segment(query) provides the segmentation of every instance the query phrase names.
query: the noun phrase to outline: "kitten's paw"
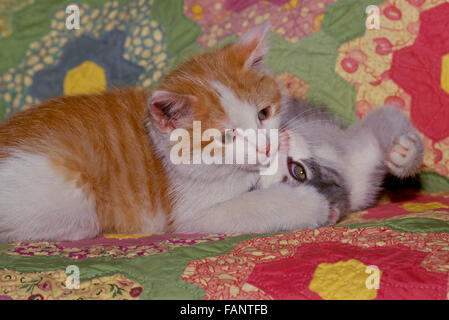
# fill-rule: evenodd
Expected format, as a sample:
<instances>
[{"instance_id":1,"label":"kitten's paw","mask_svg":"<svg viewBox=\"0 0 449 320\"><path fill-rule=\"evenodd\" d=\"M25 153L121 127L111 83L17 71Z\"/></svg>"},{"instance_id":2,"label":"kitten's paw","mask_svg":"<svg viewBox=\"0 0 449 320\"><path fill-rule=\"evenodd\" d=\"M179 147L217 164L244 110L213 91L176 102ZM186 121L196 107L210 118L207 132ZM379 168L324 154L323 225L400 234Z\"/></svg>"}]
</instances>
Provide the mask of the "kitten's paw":
<instances>
[{"instance_id":1,"label":"kitten's paw","mask_svg":"<svg viewBox=\"0 0 449 320\"><path fill-rule=\"evenodd\" d=\"M340 218L340 211L338 208L332 207L330 208L330 212L328 220L326 224L326 226L332 226L336 224Z\"/></svg>"},{"instance_id":2,"label":"kitten's paw","mask_svg":"<svg viewBox=\"0 0 449 320\"><path fill-rule=\"evenodd\" d=\"M405 134L401 136L396 140L394 141L389 153L387 156L385 163L391 173L399 177L406 177L415 174L421 162L422 156L422 143L420 138L416 133L410 132L412 133Z\"/></svg>"}]
</instances>

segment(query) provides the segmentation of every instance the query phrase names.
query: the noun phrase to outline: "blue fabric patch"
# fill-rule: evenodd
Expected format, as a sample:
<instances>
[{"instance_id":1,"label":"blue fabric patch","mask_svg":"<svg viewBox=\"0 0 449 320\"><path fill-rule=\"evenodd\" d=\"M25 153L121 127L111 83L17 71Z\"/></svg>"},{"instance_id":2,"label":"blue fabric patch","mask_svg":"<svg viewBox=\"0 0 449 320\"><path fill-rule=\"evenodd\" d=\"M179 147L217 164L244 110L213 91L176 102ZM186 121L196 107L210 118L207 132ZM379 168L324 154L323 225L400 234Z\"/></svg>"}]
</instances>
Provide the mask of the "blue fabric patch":
<instances>
[{"instance_id":1,"label":"blue fabric patch","mask_svg":"<svg viewBox=\"0 0 449 320\"><path fill-rule=\"evenodd\" d=\"M108 88L116 86L130 85L131 86L135 85L140 74L144 72L143 68L123 58L125 40L127 35L125 31L112 30L101 38L95 39L89 36L83 35L71 41L64 46L63 51L60 61L57 65L40 70L33 76L33 83L30 89L30 94L35 97L41 100L45 100L55 96L63 95L63 82L67 72L77 66L86 61L92 61L104 69Z\"/></svg>"}]
</instances>

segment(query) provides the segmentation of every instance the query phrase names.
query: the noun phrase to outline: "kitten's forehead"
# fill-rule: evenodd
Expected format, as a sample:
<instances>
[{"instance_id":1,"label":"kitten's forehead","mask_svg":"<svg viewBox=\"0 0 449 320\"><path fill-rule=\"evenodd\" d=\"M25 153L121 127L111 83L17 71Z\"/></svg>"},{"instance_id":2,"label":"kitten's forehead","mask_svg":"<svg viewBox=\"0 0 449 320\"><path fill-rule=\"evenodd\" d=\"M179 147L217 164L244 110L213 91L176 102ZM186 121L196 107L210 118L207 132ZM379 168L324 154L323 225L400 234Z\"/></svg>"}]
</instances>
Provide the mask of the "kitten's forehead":
<instances>
[{"instance_id":1,"label":"kitten's forehead","mask_svg":"<svg viewBox=\"0 0 449 320\"><path fill-rule=\"evenodd\" d=\"M237 97L236 92L231 88L216 80L212 80L210 83L211 85L216 91L221 106L231 121L230 125L234 127L245 128L257 127L257 120L255 116L255 110L257 110L257 106L253 104L246 100L242 100L241 98Z\"/></svg>"},{"instance_id":2,"label":"kitten's forehead","mask_svg":"<svg viewBox=\"0 0 449 320\"><path fill-rule=\"evenodd\" d=\"M292 159L297 160L312 158L313 157L312 150L310 146L305 137L304 137L299 134L294 132L290 132L289 135L290 136L289 143L289 155Z\"/></svg>"},{"instance_id":3,"label":"kitten's forehead","mask_svg":"<svg viewBox=\"0 0 449 320\"><path fill-rule=\"evenodd\" d=\"M301 161L305 159L315 159L315 162L325 164L323 163L337 165L340 161L340 156L337 149L333 146L329 144L324 142L310 141L306 136L295 133L290 132L289 155L293 160L297 161Z\"/></svg>"}]
</instances>

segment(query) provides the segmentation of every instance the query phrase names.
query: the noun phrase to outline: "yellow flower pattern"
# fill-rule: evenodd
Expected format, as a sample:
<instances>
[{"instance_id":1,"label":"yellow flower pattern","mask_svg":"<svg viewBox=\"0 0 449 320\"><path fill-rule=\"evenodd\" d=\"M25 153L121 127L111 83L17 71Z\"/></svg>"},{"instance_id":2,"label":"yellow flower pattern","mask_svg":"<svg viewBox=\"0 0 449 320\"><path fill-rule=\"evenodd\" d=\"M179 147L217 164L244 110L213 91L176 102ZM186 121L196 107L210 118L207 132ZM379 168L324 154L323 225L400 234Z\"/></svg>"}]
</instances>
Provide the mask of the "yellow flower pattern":
<instances>
[{"instance_id":1,"label":"yellow flower pattern","mask_svg":"<svg viewBox=\"0 0 449 320\"><path fill-rule=\"evenodd\" d=\"M104 69L99 66L95 63L91 61L86 61L78 66L68 71L64 79L63 86L65 95L87 94L94 93L100 93L106 90L107 86L105 73Z\"/></svg>"},{"instance_id":2,"label":"yellow flower pattern","mask_svg":"<svg viewBox=\"0 0 449 320\"><path fill-rule=\"evenodd\" d=\"M323 263L319 264L314 274L309 286L310 290L317 293L325 300L371 300L376 298L378 289L370 281L370 270L367 265L355 259L351 259L347 261L342 261L335 263ZM379 269L379 278L375 281L379 283L382 272Z\"/></svg>"}]
</instances>

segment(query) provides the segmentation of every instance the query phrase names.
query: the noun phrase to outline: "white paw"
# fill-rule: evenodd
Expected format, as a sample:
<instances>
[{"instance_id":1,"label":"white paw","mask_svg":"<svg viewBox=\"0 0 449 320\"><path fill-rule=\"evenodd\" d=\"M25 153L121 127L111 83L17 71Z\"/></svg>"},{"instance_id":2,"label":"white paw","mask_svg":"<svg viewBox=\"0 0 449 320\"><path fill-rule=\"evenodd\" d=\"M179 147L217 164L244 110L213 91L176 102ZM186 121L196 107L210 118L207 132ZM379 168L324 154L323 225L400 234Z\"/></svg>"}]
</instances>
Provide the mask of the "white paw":
<instances>
[{"instance_id":1,"label":"white paw","mask_svg":"<svg viewBox=\"0 0 449 320\"><path fill-rule=\"evenodd\" d=\"M330 208L330 212L328 220L326 224L326 226L332 226L336 224L340 218L340 211L338 208L332 207Z\"/></svg>"},{"instance_id":2,"label":"white paw","mask_svg":"<svg viewBox=\"0 0 449 320\"><path fill-rule=\"evenodd\" d=\"M414 133L409 133L399 137L398 139L394 141L389 153L385 161L386 165L393 174L400 177L404 177L414 173L419 165L421 155L419 150L421 142L420 138Z\"/></svg>"}]
</instances>

